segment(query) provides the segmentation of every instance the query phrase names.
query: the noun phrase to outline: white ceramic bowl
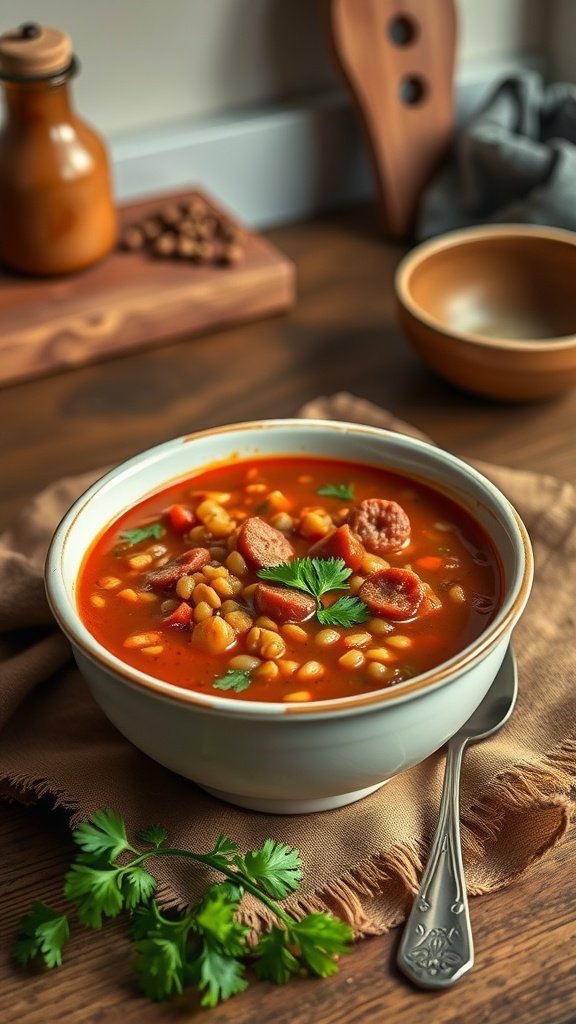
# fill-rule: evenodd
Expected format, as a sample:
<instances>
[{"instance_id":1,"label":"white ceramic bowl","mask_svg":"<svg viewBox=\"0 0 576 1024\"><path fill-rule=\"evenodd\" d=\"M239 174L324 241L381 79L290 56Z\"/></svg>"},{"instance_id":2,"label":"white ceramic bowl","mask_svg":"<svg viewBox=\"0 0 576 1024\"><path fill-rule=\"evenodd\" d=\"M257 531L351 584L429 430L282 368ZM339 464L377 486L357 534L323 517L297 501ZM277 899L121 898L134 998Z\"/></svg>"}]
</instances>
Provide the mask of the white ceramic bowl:
<instances>
[{"instance_id":1,"label":"white ceramic bowl","mask_svg":"<svg viewBox=\"0 0 576 1024\"><path fill-rule=\"evenodd\" d=\"M73 505L54 534L46 565L46 587L52 612L70 641L78 665L95 699L113 724L142 751L170 769L190 779L218 797L241 806L275 813L300 813L342 806L369 794L393 776L419 762L445 743L473 712L489 688L503 660L513 628L525 606L532 583L533 563L528 533L510 503L492 483L462 461L433 446L392 432L342 422L278 420L233 425L178 438L146 451L106 474ZM418 478L452 497L479 521L491 538L503 569L503 598L499 612L480 637L458 654L435 669L390 688L353 697L303 704L245 702L183 690L136 670L107 651L84 627L76 607L76 580L88 544L102 529L136 502L174 480L194 473L215 461L275 453L315 455L384 466Z\"/></svg>"}]
</instances>

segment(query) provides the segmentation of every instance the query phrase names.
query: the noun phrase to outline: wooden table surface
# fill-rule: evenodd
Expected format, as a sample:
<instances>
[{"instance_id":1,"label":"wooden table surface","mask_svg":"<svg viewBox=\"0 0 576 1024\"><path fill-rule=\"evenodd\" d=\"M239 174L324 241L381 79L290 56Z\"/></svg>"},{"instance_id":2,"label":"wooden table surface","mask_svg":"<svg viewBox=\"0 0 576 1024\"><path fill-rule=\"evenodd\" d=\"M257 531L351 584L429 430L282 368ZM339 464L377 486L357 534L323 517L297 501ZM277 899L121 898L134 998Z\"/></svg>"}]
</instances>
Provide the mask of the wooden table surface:
<instances>
[{"instance_id":1,"label":"wooden table surface","mask_svg":"<svg viewBox=\"0 0 576 1024\"><path fill-rule=\"evenodd\" d=\"M242 419L294 414L305 399L346 389L389 408L457 454L547 472L576 483L576 391L546 403L521 405L497 404L464 395L432 376L412 353L395 324L392 281L401 249L382 240L373 210L363 209L335 213L308 224L288 226L270 233L270 239L297 263L298 301L292 313L204 336L184 340L0 390L0 528L16 515L28 497L55 478L120 461L150 445L194 429ZM471 900L476 950L476 968L452 990L437 995L412 989L392 966L399 932L359 942L332 979L294 982L283 988L256 982L244 994L213 1010L197 1012L185 999L172 1004L150 1004L136 994L131 983L128 946L119 923L109 924L102 939L90 932L77 936L62 970L30 978L12 967L7 954L16 923L33 898L57 899L71 850L65 814L46 805L34 809L0 805L0 904L1 908L0 1021L42 1024L63 1020L70 1024L164 1024L203 1015L210 1024L285 1024L401 1021L406 1024L428 1020L436 1024L526 1022L537 1024L574 1024L576 1017L574 831L551 856L503 892Z\"/></svg>"}]
</instances>

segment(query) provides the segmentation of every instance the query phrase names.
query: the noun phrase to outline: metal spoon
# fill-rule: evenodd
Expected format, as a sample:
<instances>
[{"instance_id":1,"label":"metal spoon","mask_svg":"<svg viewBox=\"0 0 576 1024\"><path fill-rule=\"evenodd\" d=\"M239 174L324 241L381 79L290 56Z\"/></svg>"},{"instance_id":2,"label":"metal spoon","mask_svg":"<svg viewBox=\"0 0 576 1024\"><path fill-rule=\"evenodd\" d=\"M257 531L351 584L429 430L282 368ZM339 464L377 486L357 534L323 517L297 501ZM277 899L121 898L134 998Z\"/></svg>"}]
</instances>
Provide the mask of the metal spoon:
<instances>
[{"instance_id":1,"label":"metal spoon","mask_svg":"<svg viewBox=\"0 0 576 1024\"><path fill-rule=\"evenodd\" d=\"M474 965L474 952L461 849L459 817L460 776L463 751L467 744L488 737L502 726L512 713L517 698L517 672L515 656L509 647L494 682L478 708L448 743L445 773L438 823L425 872L402 936L397 957L398 966L409 979L422 988L443 989L451 986Z\"/></svg>"}]
</instances>

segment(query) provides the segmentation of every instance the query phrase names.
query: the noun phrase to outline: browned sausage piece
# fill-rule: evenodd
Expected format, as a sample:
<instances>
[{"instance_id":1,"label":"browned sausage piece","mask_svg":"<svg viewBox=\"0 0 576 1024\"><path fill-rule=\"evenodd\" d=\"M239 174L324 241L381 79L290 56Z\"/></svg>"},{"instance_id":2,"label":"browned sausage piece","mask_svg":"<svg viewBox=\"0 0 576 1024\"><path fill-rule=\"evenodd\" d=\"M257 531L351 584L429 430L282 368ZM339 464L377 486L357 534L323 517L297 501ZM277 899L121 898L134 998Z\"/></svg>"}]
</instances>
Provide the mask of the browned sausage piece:
<instances>
[{"instance_id":1,"label":"browned sausage piece","mask_svg":"<svg viewBox=\"0 0 576 1024\"><path fill-rule=\"evenodd\" d=\"M271 567L291 560L295 554L294 549L283 533L261 519L257 517L250 517L244 521L240 529L237 540L237 549L248 562L257 569Z\"/></svg>"},{"instance_id":2,"label":"browned sausage piece","mask_svg":"<svg viewBox=\"0 0 576 1024\"><path fill-rule=\"evenodd\" d=\"M378 571L370 575L361 586L358 595L374 615L381 616L394 621L402 621L412 618L417 614L425 595L425 587L418 575L408 568L390 567Z\"/></svg>"},{"instance_id":3,"label":"browned sausage piece","mask_svg":"<svg viewBox=\"0 0 576 1024\"><path fill-rule=\"evenodd\" d=\"M275 586L264 583L258 583L254 595L254 601L255 607L259 614L268 616L280 624L288 622L297 623L310 618L316 612L316 601L312 596L305 593L279 586Z\"/></svg>"},{"instance_id":4,"label":"browned sausage piece","mask_svg":"<svg viewBox=\"0 0 576 1024\"><path fill-rule=\"evenodd\" d=\"M395 501L377 498L370 498L363 501L357 506L350 509L347 520L350 527L370 553L380 556L399 550L405 545L410 536L410 521L404 509Z\"/></svg>"},{"instance_id":5,"label":"browned sausage piece","mask_svg":"<svg viewBox=\"0 0 576 1024\"><path fill-rule=\"evenodd\" d=\"M149 571L146 575L146 585L153 588L166 589L171 589L182 575L194 573L199 570L212 559L208 549L201 547L195 547L185 552L176 558L171 560L161 567Z\"/></svg>"},{"instance_id":6,"label":"browned sausage piece","mask_svg":"<svg viewBox=\"0 0 576 1024\"><path fill-rule=\"evenodd\" d=\"M356 571L360 568L365 552L363 547L358 538L354 536L348 524L344 524L314 544L309 550L308 556L326 559L331 557L342 558L345 563L352 571Z\"/></svg>"}]
</instances>

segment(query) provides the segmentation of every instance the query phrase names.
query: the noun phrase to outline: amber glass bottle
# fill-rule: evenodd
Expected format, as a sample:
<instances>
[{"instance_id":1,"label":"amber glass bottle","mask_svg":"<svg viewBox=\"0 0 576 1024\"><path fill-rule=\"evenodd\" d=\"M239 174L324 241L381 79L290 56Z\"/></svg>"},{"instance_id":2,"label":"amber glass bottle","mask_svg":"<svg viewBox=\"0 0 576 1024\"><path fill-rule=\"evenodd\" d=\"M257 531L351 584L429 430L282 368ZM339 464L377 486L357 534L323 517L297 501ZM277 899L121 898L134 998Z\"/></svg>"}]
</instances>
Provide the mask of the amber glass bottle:
<instances>
[{"instance_id":1,"label":"amber glass bottle","mask_svg":"<svg viewBox=\"0 0 576 1024\"><path fill-rule=\"evenodd\" d=\"M116 244L117 224L106 148L97 133L77 116L71 102L69 83L78 68L68 36L59 30L26 23L18 29L0 36L0 83L3 87L5 116L0 132L0 263L14 270L34 275L60 275L83 269L100 260Z\"/></svg>"}]
</instances>

